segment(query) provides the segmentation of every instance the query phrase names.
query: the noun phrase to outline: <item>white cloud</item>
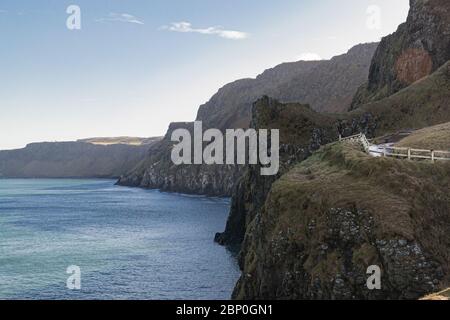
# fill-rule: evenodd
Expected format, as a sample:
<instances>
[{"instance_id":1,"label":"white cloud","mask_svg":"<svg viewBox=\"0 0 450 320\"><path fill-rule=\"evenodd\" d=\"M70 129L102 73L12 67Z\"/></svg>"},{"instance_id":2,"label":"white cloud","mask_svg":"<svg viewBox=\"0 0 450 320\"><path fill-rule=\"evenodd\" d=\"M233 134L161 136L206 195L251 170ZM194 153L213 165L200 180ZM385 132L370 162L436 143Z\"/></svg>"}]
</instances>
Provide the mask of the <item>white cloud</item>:
<instances>
[{"instance_id":1,"label":"white cloud","mask_svg":"<svg viewBox=\"0 0 450 320\"><path fill-rule=\"evenodd\" d=\"M230 30L225 30L219 26L204 28L193 28L191 23L187 22L175 22L168 26L164 26L160 29L176 32L187 33L196 33L208 35L216 35L223 38L233 40L242 40L248 38L249 34L245 32Z\"/></svg>"},{"instance_id":2,"label":"white cloud","mask_svg":"<svg viewBox=\"0 0 450 320\"><path fill-rule=\"evenodd\" d=\"M0 8L0 14L6 13L9 12L5 10L1 10Z\"/></svg>"},{"instance_id":3,"label":"white cloud","mask_svg":"<svg viewBox=\"0 0 450 320\"><path fill-rule=\"evenodd\" d=\"M144 22L132 15L127 13L111 13L106 17L95 20L98 22L122 22L135 24L144 25Z\"/></svg>"},{"instance_id":4,"label":"white cloud","mask_svg":"<svg viewBox=\"0 0 450 320\"><path fill-rule=\"evenodd\" d=\"M300 61L314 61L323 60L320 55L319 55L315 53L306 52L308 53L303 53L298 56L295 60Z\"/></svg>"}]
</instances>

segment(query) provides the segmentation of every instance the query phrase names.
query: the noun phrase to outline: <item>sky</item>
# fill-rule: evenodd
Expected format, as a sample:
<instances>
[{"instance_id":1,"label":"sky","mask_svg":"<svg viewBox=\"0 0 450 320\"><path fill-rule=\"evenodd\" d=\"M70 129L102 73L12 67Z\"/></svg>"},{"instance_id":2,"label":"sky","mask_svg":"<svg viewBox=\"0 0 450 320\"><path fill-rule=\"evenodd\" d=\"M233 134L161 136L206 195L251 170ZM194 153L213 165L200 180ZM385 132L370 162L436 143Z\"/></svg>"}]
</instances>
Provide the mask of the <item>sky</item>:
<instances>
[{"instance_id":1,"label":"sky","mask_svg":"<svg viewBox=\"0 0 450 320\"><path fill-rule=\"evenodd\" d=\"M90 137L127 136L147 137L164 135L170 122L194 120L199 106L204 103L226 83L242 78L254 77L265 70L283 62L302 60L325 59L343 53L358 43L378 41L384 36L395 31L399 24L406 20L410 0L143 0L0 0L0 149L20 148L31 142L50 141L68 141ZM72 11L74 4L79 10Z\"/></svg>"}]
</instances>

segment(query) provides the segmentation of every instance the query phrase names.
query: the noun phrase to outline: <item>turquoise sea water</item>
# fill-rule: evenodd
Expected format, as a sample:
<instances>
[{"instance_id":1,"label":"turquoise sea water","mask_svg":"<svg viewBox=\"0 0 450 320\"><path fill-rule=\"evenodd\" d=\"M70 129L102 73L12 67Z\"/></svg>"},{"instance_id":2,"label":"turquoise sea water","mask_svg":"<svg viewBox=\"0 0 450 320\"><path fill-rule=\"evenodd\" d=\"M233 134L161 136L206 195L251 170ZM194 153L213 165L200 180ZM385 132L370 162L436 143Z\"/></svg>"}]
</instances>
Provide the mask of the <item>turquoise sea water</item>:
<instances>
[{"instance_id":1,"label":"turquoise sea water","mask_svg":"<svg viewBox=\"0 0 450 320\"><path fill-rule=\"evenodd\" d=\"M224 229L229 207L229 199L224 199L188 196L114 186L114 180L42 180L0 179L0 299L228 299L238 277L238 269L234 254L213 242L214 233ZM68 275L65 270L72 265L81 267L81 290L69 290L66 286Z\"/></svg>"}]
</instances>

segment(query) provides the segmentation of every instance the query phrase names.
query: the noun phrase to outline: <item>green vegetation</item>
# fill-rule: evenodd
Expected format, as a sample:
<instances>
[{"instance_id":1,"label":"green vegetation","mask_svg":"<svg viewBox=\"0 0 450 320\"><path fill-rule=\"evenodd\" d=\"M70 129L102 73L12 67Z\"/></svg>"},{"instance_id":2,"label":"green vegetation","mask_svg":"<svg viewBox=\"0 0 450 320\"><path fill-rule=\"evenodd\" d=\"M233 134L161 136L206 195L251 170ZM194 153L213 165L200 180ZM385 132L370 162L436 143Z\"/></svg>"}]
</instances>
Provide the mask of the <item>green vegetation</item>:
<instances>
[{"instance_id":1,"label":"green vegetation","mask_svg":"<svg viewBox=\"0 0 450 320\"><path fill-rule=\"evenodd\" d=\"M236 289L234 297L239 298L257 297L272 299L328 299L339 298L414 299L434 288L424 277L439 278L435 270L437 264L444 274L449 275L450 219L448 213L450 209L450 163L432 163L372 157L349 145L334 143L323 147L309 158L296 166L274 183L271 191L261 212L248 229L244 249L244 270L248 277L242 277ZM365 290L366 268L371 265L379 265L385 271L384 289L376 293ZM440 287L448 286L450 279L432 280ZM346 284L342 292L336 285L336 281Z\"/></svg>"},{"instance_id":2,"label":"green vegetation","mask_svg":"<svg viewBox=\"0 0 450 320\"><path fill-rule=\"evenodd\" d=\"M297 166L274 184L273 193L280 194L287 198L283 200L297 212L299 207L304 207L305 203L314 202L322 208L345 207L357 205L358 208L372 212L384 231L393 234L399 234L407 238L411 238L414 232L414 224L418 222L411 221L411 210L421 208L422 212L428 211L427 205L434 206L429 201L433 198L447 199L447 203L450 207L450 196L444 191L450 189L450 164L436 164L405 161L387 158L373 158L351 147L340 144L333 144L324 147L307 160Z\"/></svg>"},{"instance_id":3,"label":"green vegetation","mask_svg":"<svg viewBox=\"0 0 450 320\"><path fill-rule=\"evenodd\" d=\"M379 136L387 134L393 134L399 130L408 129L419 129L433 125L450 121L450 62L448 62L434 73L393 95L389 97L379 101L367 104L349 114L351 118L369 112L373 117L376 124L377 122L375 135Z\"/></svg>"}]
</instances>

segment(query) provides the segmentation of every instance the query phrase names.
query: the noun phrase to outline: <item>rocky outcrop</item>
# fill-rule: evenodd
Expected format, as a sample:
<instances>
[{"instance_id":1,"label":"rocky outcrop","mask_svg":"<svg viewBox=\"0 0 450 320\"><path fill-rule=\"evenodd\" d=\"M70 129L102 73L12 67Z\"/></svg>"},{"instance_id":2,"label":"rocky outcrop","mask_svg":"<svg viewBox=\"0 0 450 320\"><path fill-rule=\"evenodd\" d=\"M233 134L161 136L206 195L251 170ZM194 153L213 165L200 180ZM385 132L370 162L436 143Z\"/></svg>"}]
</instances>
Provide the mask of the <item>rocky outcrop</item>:
<instances>
[{"instance_id":1,"label":"rocky outcrop","mask_svg":"<svg viewBox=\"0 0 450 320\"><path fill-rule=\"evenodd\" d=\"M338 139L338 135L336 119L332 116L315 112L308 105L292 104L283 104L274 99L265 96L254 103L253 110L253 119L251 126L256 129L263 128L280 129L280 169L277 176L260 176L260 166L249 166L245 168L245 173L239 182L233 194L229 218L224 232L216 234L215 241L220 244L235 247L239 246L243 240L247 228L263 205L273 183L294 164L307 158L322 145Z\"/></svg>"},{"instance_id":2,"label":"rocky outcrop","mask_svg":"<svg viewBox=\"0 0 450 320\"><path fill-rule=\"evenodd\" d=\"M450 62L433 60L432 68L427 56L406 49L397 56L395 45L386 38L378 50L372 67L371 76L374 83L386 83L374 90L375 96L357 94L355 100L372 101L347 114L322 115L293 104L281 104L268 98L261 100L255 105L253 126L282 127L281 140L289 139L287 152L282 151L282 176L266 179L258 176L257 167L249 167L233 197L230 215L225 232L216 235L216 241L226 245L237 245L243 239L239 261L242 273L233 294L234 299L416 299L441 287L448 286L450 277L448 248L450 241L447 225L450 218L449 182L447 178L450 168L447 164L435 166L392 159L374 159L357 150L331 145L310 156L312 152L339 134L345 136L361 132L373 137L408 129L417 129L450 121ZM431 1L413 1L409 20L427 20L433 25L439 18L433 16L449 12L439 9L439 3L447 7L447 2ZM382 290L369 290L366 284L368 266L378 266L382 272ZM400 43L415 33L420 34L427 29L426 23L416 30L410 22L398 29L406 28ZM440 25L444 28L435 31L445 33L447 25ZM434 12L427 19L428 8ZM393 69L395 77L391 78L389 74ZM289 124L292 118L298 126Z\"/></svg>"},{"instance_id":3,"label":"rocky outcrop","mask_svg":"<svg viewBox=\"0 0 450 320\"><path fill-rule=\"evenodd\" d=\"M193 123L172 123L166 135L163 140L153 146L147 157L140 165L130 172L121 176L117 184L125 186L129 186L153 189L158 189L169 192L177 192L189 194L198 194L212 196L231 196L235 183L242 173L243 167L232 165L175 165L171 158L171 153L174 142L171 142L171 135L174 130L183 128L188 130L194 137L193 128Z\"/></svg>"},{"instance_id":4,"label":"rocky outcrop","mask_svg":"<svg viewBox=\"0 0 450 320\"><path fill-rule=\"evenodd\" d=\"M130 171L146 158L148 151L151 147L159 139L151 139L150 143L138 146L122 144L98 145L85 142L49 142L28 144L25 148L16 150L0 151L0 177L19 178L115 178L119 177L123 174Z\"/></svg>"},{"instance_id":5,"label":"rocky outcrop","mask_svg":"<svg viewBox=\"0 0 450 320\"><path fill-rule=\"evenodd\" d=\"M341 111L348 109L353 95L361 84L367 77L370 61L377 44L371 43L356 46L343 55L335 57L331 60L317 61L302 61L282 64L266 71L255 79L243 79L229 84L222 88L205 104L199 108L197 120L203 122L204 129L215 128L222 130L238 128L248 128L250 124L252 106L253 102L265 95L269 95L283 102L298 101L310 102L311 108L323 112L330 112ZM192 131L192 123L173 123L170 127L164 139L153 150L150 156L139 168L121 177L117 184L177 192L218 196L231 196L236 183L246 169L240 166L173 165L170 158L171 149L173 144L170 140L172 131L181 127Z\"/></svg>"},{"instance_id":6,"label":"rocky outcrop","mask_svg":"<svg viewBox=\"0 0 450 320\"><path fill-rule=\"evenodd\" d=\"M243 272L233 294L234 299L415 299L449 285L450 276L448 248L450 244L450 198L448 194L450 166L446 164L431 166L425 163L414 163L383 158L371 158L361 151L337 144L326 147L287 173L274 184L264 205L248 226L241 254L240 263ZM368 278L367 269L371 266L378 266L381 270L381 290L369 290L366 284Z\"/></svg>"},{"instance_id":7,"label":"rocky outcrop","mask_svg":"<svg viewBox=\"0 0 450 320\"><path fill-rule=\"evenodd\" d=\"M329 263L348 263L348 250L374 252L382 252L369 262L379 263L388 275L382 282L389 285L383 293L370 291L361 286L367 278L365 274L367 266L359 262L345 271L328 270L326 285L315 278L316 284L310 282L311 270L301 270L305 257L295 250L303 250L303 245L292 243L300 233L288 237L283 232L279 244L276 232L281 231L280 218L277 214L283 214L283 201L274 200L271 204L271 215L264 221L261 216L268 212L269 200L279 177L264 178L259 175L258 167L250 166L241 180L233 196L230 214L225 232L216 235L216 241L227 246L238 246L245 237L240 256L240 264L243 271L233 298L415 298L435 289L443 281L439 267L444 266L445 257L438 261L428 258L432 248L424 249L421 242L423 235L406 238L402 233L395 237L379 236L367 231L376 211L367 211L365 207L355 207L355 199L365 201L373 196L362 197L352 186L349 198L354 200L350 206L327 206L327 224L320 229L333 229L330 236L336 243L326 243L308 250L315 257L320 255L321 250L340 245L339 254L347 254L346 259L330 257ZM254 127L281 128L281 174L290 175L293 166L309 156L322 145L335 140L339 134L346 136L361 132L372 138L401 130L419 128L450 121L450 63L447 63L433 74L389 97L346 114L336 115L319 114L304 106L296 104L282 104L270 98L261 99L254 105ZM340 164L343 153L334 153L325 172L330 173L341 170L332 163ZM291 184L282 184L285 188L279 189L280 196L295 194L288 204L304 192L296 193ZM321 184L326 185L330 183L339 186L340 178L333 182L325 175ZM370 168L359 175L362 180L373 174ZM269 235L274 230L274 238L267 242L259 237ZM438 197L443 196L446 186L438 186ZM339 188L324 193L339 195L343 191ZM310 173L307 180L313 181L318 174ZM282 225L295 228L295 220ZM423 191L404 191L413 194L428 194ZM312 190L310 194L312 200L319 193ZM300 210L301 204L294 202L293 207ZM384 207L399 209L393 204L388 204ZM406 277L397 275L405 271ZM394 219L392 225L400 223ZM420 178L413 177L411 181L415 181ZM418 273L418 279L411 276ZM357 284L359 291L353 291ZM381 217L377 223L383 223ZM267 262L268 268L263 267ZM422 213L421 209L415 213Z\"/></svg>"},{"instance_id":8,"label":"rocky outcrop","mask_svg":"<svg viewBox=\"0 0 450 320\"><path fill-rule=\"evenodd\" d=\"M407 22L399 26L398 30L393 34L383 38L374 56L371 64L368 83L359 90L352 103L352 110L368 102L379 100L393 94L419 80L435 71L450 59L450 2L446 0L410 0L411 6Z\"/></svg>"},{"instance_id":9,"label":"rocky outcrop","mask_svg":"<svg viewBox=\"0 0 450 320\"><path fill-rule=\"evenodd\" d=\"M280 150L281 164L280 174L285 173L294 164L309 157L313 151L318 149L325 144L337 140L340 133L343 137L362 132L369 137L375 137L407 129L418 129L432 125L450 121L450 61L431 75L394 95L345 114L336 115L321 114L297 104L282 104L270 98L264 98L255 103L253 127L281 128L280 137L282 145ZM216 235L216 241L224 245L237 246L242 242L248 226L264 203L272 184L279 177L260 177L258 167L250 166L239 183L236 191L233 195L229 219L225 231Z\"/></svg>"}]
</instances>

